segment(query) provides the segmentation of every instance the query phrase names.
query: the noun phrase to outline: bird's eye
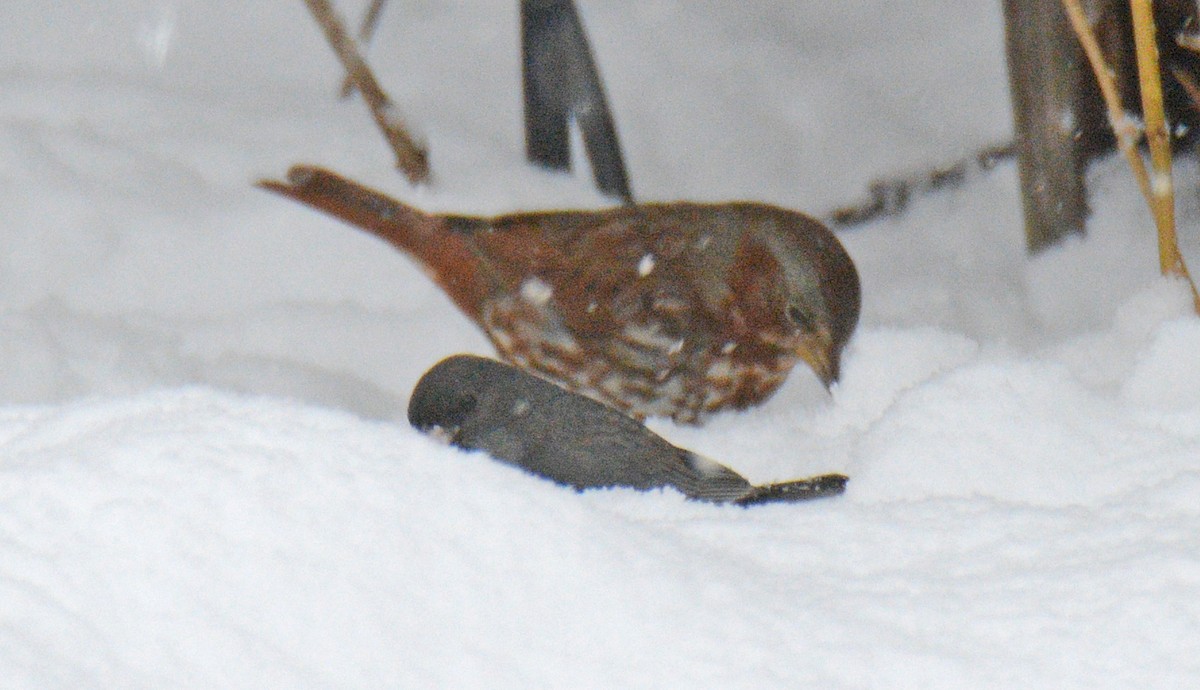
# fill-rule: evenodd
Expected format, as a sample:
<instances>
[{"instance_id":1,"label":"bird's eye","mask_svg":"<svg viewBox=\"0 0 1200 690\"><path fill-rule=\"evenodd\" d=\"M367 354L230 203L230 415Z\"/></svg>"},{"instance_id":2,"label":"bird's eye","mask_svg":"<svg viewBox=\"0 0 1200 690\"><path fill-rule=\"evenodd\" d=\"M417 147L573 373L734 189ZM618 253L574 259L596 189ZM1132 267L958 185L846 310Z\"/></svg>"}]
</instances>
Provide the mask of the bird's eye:
<instances>
[{"instance_id":1,"label":"bird's eye","mask_svg":"<svg viewBox=\"0 0 1200 690\"><path fill-rule=\"evenodd\" d=\"M802 330L813 330L814 326L814 320L810 313L795 305L790 305L787 309L787 317Z\"/></svg>"}]
</instances>

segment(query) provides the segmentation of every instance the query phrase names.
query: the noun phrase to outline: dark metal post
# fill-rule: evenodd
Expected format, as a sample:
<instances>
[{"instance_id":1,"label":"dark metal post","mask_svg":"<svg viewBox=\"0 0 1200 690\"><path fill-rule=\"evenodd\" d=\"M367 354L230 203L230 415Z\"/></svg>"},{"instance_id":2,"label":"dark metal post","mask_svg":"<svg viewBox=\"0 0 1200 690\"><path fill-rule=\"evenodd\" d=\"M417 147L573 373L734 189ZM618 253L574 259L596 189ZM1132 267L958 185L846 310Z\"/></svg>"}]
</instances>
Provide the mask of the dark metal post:
<instances>
[{"instance_id":1,"label":"dark metal post","mask_svg":"<svg viewBox=\"0 0 1200 690\"><path fill-rule=\"evenodd\" d=\"M627 203L633 202L613 121L583 28L572 0L521 0L522 57L527 155L528 160L556 169L568 169L570 164L569 122L572 115L578 124L597 186L604 193L620 198Z\"/></svg>"},{"instance_id":2,"label":"dark metal post","mask_svg":"<svg viewBox=\"0 0 1200 690\"><path fill-rule=\"evenodd\" d=\"M1061 0L1004 0L1007 56L1028 250L1035 252L1054 244L1070 234L1084 234L1087 211L1085 178L1086 154L1081 143L1081 128L1085 119L1081 109L1086 80L1093 77L1068 21Z\"/></svg>"}]
</instances>

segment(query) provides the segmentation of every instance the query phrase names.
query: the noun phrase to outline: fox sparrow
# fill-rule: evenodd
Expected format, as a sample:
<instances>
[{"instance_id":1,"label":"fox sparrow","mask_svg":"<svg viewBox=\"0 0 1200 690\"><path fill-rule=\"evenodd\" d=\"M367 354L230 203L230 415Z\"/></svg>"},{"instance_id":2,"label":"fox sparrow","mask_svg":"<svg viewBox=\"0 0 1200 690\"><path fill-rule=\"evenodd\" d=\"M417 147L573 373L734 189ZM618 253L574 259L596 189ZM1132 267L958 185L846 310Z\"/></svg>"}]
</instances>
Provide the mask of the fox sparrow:
<instances>
[{"instance_id":1,"label":"fox sparrow","mask_svg":"<svg viewBox=\"0 0 1200 690\"><path fill-rule=\"evenodd\" d=\"M460 448L485 451L494 458L577 489L620 486L642 489L673 487L692 499L746 505L773 502L791 502L841 494L848 478L835 474L756 487L731 469L673 445L634 420L606 406L500 362L462 354L443 360L421 377L409 401L408 418L413 427L439 436Z\"/></svg>"},{"instance_id":2,"label":"fox sparrow","mask_svg":"<svg viewBox=\"0 0 1200 690\"><path fill-rule=\"evenodd\" d=\"M287 182L263 181L260 186L326 212L382 238L414 257L463 311L483 328L503 358L640 419L653 415L671 416L678 422L697 423L705 412L750 406L766 399L778 388L796 362L804 359L827 386L838 378L841 352L857 323L860 307L859 279L853 263L833 234L815 219L776 207L757 203L700 204L680 202L619 207L606 210L520 213L490 218L427 214L323 169L298 165L289 171Z\"/></svg>"}]
</instances>

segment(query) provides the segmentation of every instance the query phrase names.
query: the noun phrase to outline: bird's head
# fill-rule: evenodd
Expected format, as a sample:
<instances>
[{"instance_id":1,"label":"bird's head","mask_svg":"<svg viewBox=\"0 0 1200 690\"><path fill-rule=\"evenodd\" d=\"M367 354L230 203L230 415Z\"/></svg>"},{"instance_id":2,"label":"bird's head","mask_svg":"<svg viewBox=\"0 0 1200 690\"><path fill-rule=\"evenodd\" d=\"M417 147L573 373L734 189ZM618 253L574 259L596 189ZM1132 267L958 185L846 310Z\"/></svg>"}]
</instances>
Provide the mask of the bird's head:
<instances>
[{"instance_id":1,"label":"bird's head","mask_svg":"<svg viewBox=\"0 0 1200 690\"><path fill-rule=\"evenodd\" d=\"M775 207L755 205L750 209L751 221L729 268L732 298L746 321L747 329L763 344L806 361L828 389L839 377L842 351L854 332L861 308L860 284L855 266L840 242L824 225L807 216Z\"/></svg>"}]
</instances>

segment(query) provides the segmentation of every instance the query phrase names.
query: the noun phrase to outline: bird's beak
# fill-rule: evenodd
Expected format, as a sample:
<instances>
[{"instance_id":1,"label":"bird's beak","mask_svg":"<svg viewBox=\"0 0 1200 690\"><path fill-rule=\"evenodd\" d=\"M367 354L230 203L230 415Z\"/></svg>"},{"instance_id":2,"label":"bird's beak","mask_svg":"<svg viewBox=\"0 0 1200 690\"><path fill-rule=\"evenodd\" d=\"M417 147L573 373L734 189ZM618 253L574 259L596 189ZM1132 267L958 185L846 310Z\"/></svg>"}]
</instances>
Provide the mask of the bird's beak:
<instances>
[{"instance_id":1,"label":"bird's beak","mask_svg":"<svg viewBox=\"0 0 1200 690\"><path fill-rule=\"evenodd\" d=\"M813 369L827 390L840 378L840 350L833 341L832 335L824 328L804 339L797 350L797 354Z\"/></svg>"}]
</instances>

